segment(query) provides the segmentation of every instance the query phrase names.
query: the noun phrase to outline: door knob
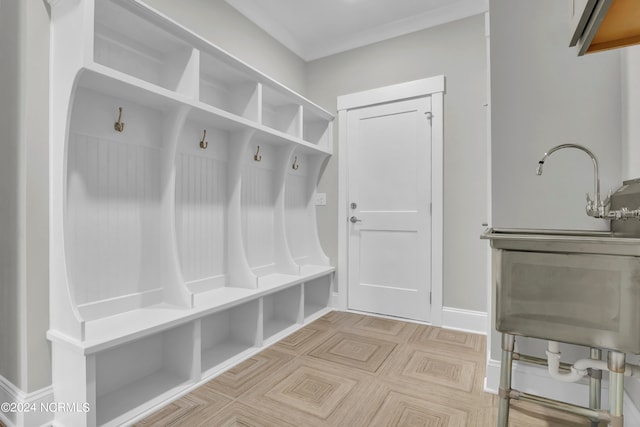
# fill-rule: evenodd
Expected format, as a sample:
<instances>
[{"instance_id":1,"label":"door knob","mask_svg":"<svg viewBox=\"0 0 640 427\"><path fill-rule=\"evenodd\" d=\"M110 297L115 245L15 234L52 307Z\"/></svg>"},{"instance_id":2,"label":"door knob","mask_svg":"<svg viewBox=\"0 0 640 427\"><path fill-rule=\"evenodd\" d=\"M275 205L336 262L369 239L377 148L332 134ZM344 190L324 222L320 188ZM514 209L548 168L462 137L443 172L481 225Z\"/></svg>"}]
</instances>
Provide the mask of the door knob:
<instances>
[{"instance_id":1,"label":"door knob","mask_svg":"<svg viewBox=\"0 0 640 427\"><path fill-rule=\"evenodd\" d=\"M351 218L349 219L351 223L355 223L354 224L358 222L362 222L363 221L354 216L351 216L353 217L349 217Z\"/></svg>"}]
</instances>

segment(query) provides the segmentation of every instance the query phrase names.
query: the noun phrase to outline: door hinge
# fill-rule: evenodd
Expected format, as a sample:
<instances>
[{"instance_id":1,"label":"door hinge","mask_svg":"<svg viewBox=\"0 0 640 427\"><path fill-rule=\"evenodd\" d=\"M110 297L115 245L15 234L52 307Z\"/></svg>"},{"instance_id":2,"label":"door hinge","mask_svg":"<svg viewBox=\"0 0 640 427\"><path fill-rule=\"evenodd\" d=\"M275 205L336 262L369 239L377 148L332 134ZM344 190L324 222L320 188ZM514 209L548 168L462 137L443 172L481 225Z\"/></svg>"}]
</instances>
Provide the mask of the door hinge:
<instances>
[{"instance_id":1,"label":"door hinge","mask_svg":"<svg viewBox=\"0 0 640 427\"><path fill-rule=\"evenodd\" d=\"M429 304L432 305L432 292L430 292L429 295Z\"/></svg>"}]
</instances>

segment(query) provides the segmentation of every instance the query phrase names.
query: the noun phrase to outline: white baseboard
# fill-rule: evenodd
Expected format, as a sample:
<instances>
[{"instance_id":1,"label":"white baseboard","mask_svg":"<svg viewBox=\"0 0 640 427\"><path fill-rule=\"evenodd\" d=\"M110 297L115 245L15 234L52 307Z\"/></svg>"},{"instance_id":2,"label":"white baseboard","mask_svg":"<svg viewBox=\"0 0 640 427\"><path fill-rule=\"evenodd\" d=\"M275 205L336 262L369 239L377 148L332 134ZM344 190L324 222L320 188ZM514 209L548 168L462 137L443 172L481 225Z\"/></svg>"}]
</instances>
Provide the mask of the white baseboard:
<instances>
[{"instance_id":1,"label":"white baseboard","mask_svg":"<svg viewBox=\"0 0 640 427\"><path fill-rule=\"evenodd\" d=\"M443 307L441 319L442 317L442 328L456 330L478 334L487 335L487 324L488 318L487 313L462 309L447 307ZM421 321L385 315L376 313L364 312L359 310L334 308L336 310L360 314L369 316L385 318L407 322L428 325L439 326L429 322Z\"/></svg>"},{"instance_id":2,"label":"white baseboard","mask_svg":"<svg viewBox=\"0 0 640 427\"><path fill-rule=\"evenodd\" d=\"M488 316L486 312L482 312L448 307L443 307L442 312L442 328L452 329L479 334L486 335L487 331L487 326Z\"/></svg>"},{"instance_id":3,"label":"white baseboard","mask_svg":"<svg viewBox=\"0 0 640 427\"><path fill-rule=\"evenodd\" d=\"M514 362L512 373L512 387L520 391L583 406L588 406L588 384L585 380L574 383L565 383L552 379L548 374L547 369L543 367ZM500 373L500 362L496 360L488 360L485 381L485 391L494 394L498 393ZM626 426L640 426L640 410L625 391L623 411ZM608 407L608 382L603 378L602 385L602 408Z\"/></svg>"},{"instance_id":4,"label":"white baseboard","mask_svg":"<svg viewBox=\"0 0 640 427\"><path fill-rule=\"evenodd\" d=\"M14 385L4 377L0 376L0 402L3 406L0 411L0 420L8 427L37 427L50 426L53 420L56 408L54 404L53 388L49 386L35 392L29 393L25 393Z\"/></svg>"}]
</instances>

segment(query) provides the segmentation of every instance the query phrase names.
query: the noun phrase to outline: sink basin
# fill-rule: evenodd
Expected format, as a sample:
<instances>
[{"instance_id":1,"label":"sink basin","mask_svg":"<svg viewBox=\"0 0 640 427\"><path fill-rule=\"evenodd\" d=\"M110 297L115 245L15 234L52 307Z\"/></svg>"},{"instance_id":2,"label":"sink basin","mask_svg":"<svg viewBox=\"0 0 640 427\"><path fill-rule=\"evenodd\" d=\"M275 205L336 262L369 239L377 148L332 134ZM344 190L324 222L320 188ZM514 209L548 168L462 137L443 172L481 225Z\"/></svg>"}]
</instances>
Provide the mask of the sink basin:
<instances>
[{"instance_id":1,"label":"sink basin","mask_svg":"<svg viewBox=\"0 0 640 427\"><path fill-rule=\"evenodd\" d=\"M495 327L501 332L637 354L640 353L640 238L622 236L614 232L518 229L490 229L486 230L481 238L491 240L493 264Z\"/></svg>"},{"instance_id":2,"label":"sink basin","mask_svg":"<svg viewBox=\"0 0 640 427\"><path fill-rule=\"evenodd\" d=\"M491 239L491 246L496 249L562 253L585 253L615 255L640 256L640 238L625 237L609 231L529 229L510 229L490 228L480 238Z\"/></svg>"}]
</instances>

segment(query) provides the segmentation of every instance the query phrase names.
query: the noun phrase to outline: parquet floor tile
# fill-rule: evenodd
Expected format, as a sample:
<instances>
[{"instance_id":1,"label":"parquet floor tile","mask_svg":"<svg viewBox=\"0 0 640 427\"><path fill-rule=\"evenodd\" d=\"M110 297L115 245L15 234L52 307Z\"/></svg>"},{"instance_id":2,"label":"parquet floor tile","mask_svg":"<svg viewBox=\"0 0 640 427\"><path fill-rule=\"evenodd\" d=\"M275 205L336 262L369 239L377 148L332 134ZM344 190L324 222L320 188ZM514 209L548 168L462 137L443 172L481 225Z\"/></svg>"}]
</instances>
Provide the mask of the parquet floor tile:
<instances>
[{"instance_id":1,"label":"parquet floor tile","mask_svg":"<svg viewBox=\"0 0 640 427\"><path fill-rule=\"evenodd\" d=\"M302 328L279 341L271 347L272 349L283 352L293 354L294 356L302 354L308 351L323 342L336 332L333 329L317 325L315 321L314 323Z\"/></svg>"},{"instance_id":2,"label":"parquet floor tile","mask_svg":"<svg viewBox=\"0 0 640 427\"><path fill-rule=\"evenodd\" d=\"M239 402L235 402L219 412L197 420L192 420L190 424L184 425L196 427L300 427L299 425L290 423L275 417L264 411L257 410Z\"/></svg>"},{"instance_id":3,"label":"parquet floor tile","mask_svg":"<svg viewBox=\"0 0 640 427\"><path fill-rule=\"evenodd\" d=\"M265 381L242 397L243 401L255 408L262 410L286 421L300 426L311 427L336 426L353 426L362 425L358 422L370 409L365 398L377 386L374 375L355 369L348 370L325 361L308 358L297 358L282 370L282 374Z\"/></svg>"},{"instance_id":4,"label":"parquet floor tile","mask_svg":"<svg viewBox=\"0 0 640 427\"><path fill-rule=\"evenodd\" d=\"M315 358L327 361L346 368L353 368L363 370L369 372L377 372L378 370L398 345L393 342L365 336L338 332L321 344L307 353L309 357Z\"/></svg>"},{"instance_id":5,"label":"parquet floor tile","mask_svg":"<svg viewBox=\"0 0 640 427\"><path fill-rule=\"evenodd\" d=\"M334 427L490 427L496 424L498 397L483 391L486 361L486 340L484 336L449 330L397 320L340 312L331 312L231 369L136 424L141 427L190 426L233 427ZM591 426L588 420L532 405L515 402L511 405L510 427L568 427Z\"/></svg>"},{"instance_id":6,"label":"parquet floor tile","mask_svg":"<svg viewBox=\"0 0 640 427\"><path fill-rule=\"evenodd\" d=\"M364 316L356 322L352 322L340 328L340 330L348 333L401 343L406 343L419 325L407 322L400 322L395 320L369 316Z\"/></svg>"},{"instance_id":7,"label":"parquet floor tile","mask_svg":"<svg viewBox=\"0 0 640 427\"><path fill-rule=\"evenodd\" d=\"M226 371L215 379L206 384L211 390L217 391L233 398L237 398L271 375L277 375L280 369L288 363L294 356L269 348L253 356L247 360Z\"/></svg>"},{"instance_id":8,"label":"parquet floor tile","mask_svg":"<svg viewBox=\"0 0 640 427\"><path fill-rule=\"evenodd\" d=\"M164 426L169 427L195 425L202 420L207 419L208 415L215 414L223 408L233 402L233 399L225 396L211 389L207 383L192 392L170 404L138 423L139 427L146 426Z\"/></svg>"},{"instance_id":9,"label":"parquet floor tile","mask_svg":"<svg viewBox=\"0 0 640 427\"><path fill-rule=\"evenodd\" d=\"M434 427L439 426L462 427L467 426L470 415L467 411L434 402L427 399L422 399L395 391L391 391L386 395L384 400L370 423L371 426L389 427L414 426Z\"/></svg>"}]
</instances>

